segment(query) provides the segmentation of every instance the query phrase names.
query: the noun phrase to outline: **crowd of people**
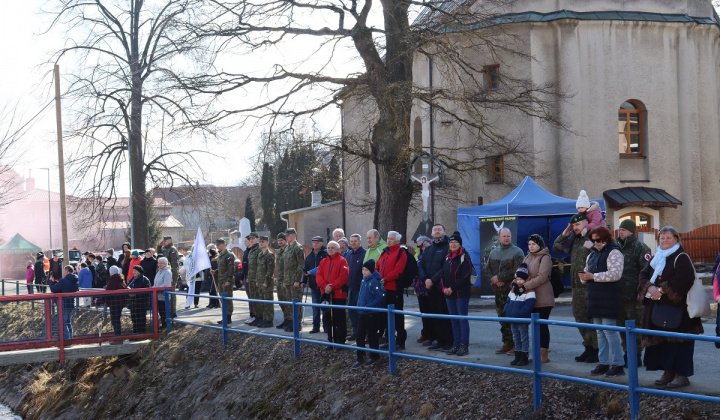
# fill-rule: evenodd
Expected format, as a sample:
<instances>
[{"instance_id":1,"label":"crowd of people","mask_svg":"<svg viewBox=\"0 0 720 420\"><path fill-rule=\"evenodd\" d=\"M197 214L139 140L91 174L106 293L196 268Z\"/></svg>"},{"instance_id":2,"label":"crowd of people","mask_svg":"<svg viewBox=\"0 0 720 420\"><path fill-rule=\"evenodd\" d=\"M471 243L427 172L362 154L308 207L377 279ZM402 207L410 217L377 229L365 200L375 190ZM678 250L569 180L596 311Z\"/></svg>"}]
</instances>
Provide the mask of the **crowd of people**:
<instances>
[{"instance_id":1,"label":"crowd of people","mask_svg":"<svg viewBox=\"0 0 720 420\"><path fill-rule=\"evenodd\" d=\"M404 351L408 337L403 314L395 314L394 331L387 331L387 312L374 310L392 305L399 310L404 309L404 289L411 287L423 314L468 315L471 290L472 262L457 231L448 236L442 223L432 226L431 237L419 236L414 253L402 244L402 234L390 230L384 239L376 228L366 232L367 249L362 246L362 235L355 233L346 238L344 230L337 228L326 246L323 236L312 237L312 248L306 256L292 227L277 235L277 247L270 246L270 238L253 232L244 238L246 249L240 262L221 238L200 252L208 252L212 265L187 283L180 278L182 257L168 236L157 249L147 249L142 257L125 243L119 259L101 257L89 253L77 269L68 265L61 274L49 269L53 292L68 292L89 286L112 290L157 287L188 290L191 295L209 292L210 308L220 306L216 297L220 292L232 297L235 290L243 290L250 299L287 302L302 299L307 288L313 304L309 334L326 333L328 343L343 344L354 341L358 347L353 370L376 362L379 353L365 351L367 345L372 349L387 349L389 337L394 336L397 350ZM659 247L653 257L647 245L637 239L635 222L629 219L621 221L616 239L603 221L598 221L594 203L583 203L578 199L578 213L572 216L566 229L552 243L554 251L571 255L572 312L576 322L623 326L627 319L646 329L702 334L701 318L691 318L685 309L688 291L696 278L692 262L681 246L679 234L670 226L659 231ZM491 251L480 275L493 286L498 317L529 318L536 312L541 319L549 319L556 302L550 279L553 266L549 248L540 233L528 236L527 255L513 243L513 232L507 227L498 230L499 245ZM628 356L636 358L638 366L664 371L655 384L671 388L686 387L693 372L694 341L651 336L638 337L636 354L628 354L624 334L602 329L578 328L585 351L575 358L576 362L596 364L589 374L611 377L623 375ZM469 354L470 332L468 320L423 317L418 343L430 350L461 357ZM494 353L514 356L509 365L522 366L529 364L529 324L500 322L501 345ZM121 336L120 314L125 306L130 309L134 333L146 332L146 315L151 306L147 294L107 297L114 333ZM291 305L280 305L283 321L274 326L275 310L273 303L249 303L250 316L243 323L260 328L276 327L288 332L303 328L301 322L293 322ZM550 362L550 332L547 325L540 325L541 364ZM32 273L35 283L46 281L40 253L36 262L28 264L28 282ZM169 304L175 318L175 296L166 304L163 294L157 294L160 323L165 326L165 305ZM74 299L63 299L66 322L65 338L73 338L70 322ZM233 324L233 302L227 300L221 323ZM188 296L185 308L198 307L199 296ZM715 299L720 301L716 276ZM328 345L325 349L338 351L342 348Z\"/></svg>"}]
</instances>

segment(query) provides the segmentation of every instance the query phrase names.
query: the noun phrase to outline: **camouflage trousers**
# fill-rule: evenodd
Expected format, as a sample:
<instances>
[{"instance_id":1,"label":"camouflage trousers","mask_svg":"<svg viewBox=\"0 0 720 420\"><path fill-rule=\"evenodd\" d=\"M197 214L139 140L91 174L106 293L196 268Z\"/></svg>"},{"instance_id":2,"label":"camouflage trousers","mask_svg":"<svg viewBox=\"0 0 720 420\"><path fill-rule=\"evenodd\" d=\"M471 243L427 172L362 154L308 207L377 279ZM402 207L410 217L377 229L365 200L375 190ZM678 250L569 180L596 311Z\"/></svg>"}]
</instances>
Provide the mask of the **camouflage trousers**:
<instances>
[{"instance_id":1,"label":"camouflage trousers","mask_svg":"<svg viewBox=\"0 0 720 420\"><path fill-rule=\"evenodd\" d=\"M497 316L502 318L504 309L511 287L511 283L505 283L502 287L494 286L493 284L493 289L495 293L495 301ZM510 323L502 322L500 324L500 329L502 338L503 346L514 347L514 343Z\"/></svg>"},{"instance_id":2,"label":"camouflage trousers","mask_svg":"<svg viewBox=\"0 0 720 420\"><path fill-rule=\"evenodd\" d=\"M580 286L575 285L572 289L572 311L575 321L575 322L592 324L594 322L587 315L587 289L584 285ZM581 328L577 328L583 338L583 346L587 348L598 349L597 333L595 329Z\"/></svg>"},{"instance_id":3,"label":"camouflage trousers","mask_svg":"<svg viewBox=\"0 0 720 420\"><path fill-rule=\"evenodd\" d=\"M281 282L277 282L277 300L284 302L289 302L293 299L290 296L291 291L289 286ZM288 321L292 320L292 306L288 305L279 305L283 315L283 321Z\"/></svg>"},{"instance_id":4,"label":"camouflage trousers","mask_svg":"<svg viewBox=\"0 0 720 420\"><path fill-rule=\"evenodd\" d=\"M634 301L624 301L623 304L620 315L617 320L617 326L625 327L625 321L630 320L634 320L637 328L641 327L644 308L641 302ZM636 347L638 355L642 354L641 337L638 333L636 336ZM627 353L626 340L626 334L621 333L622 346L625 353Z\"/></svg>"},{"instance_id":5,"label":"camouflage trousers","mask_svg":"<svg viewBox=\"0 0 720 420\"><path fill-rule=\"evenodd\" d=\"M230 282L230 285L227 287L225 287L225 283L221 283L218 281L215 285L219 295L225 294L228 297L233 297L233 282ZM232 316L234 307L233 306L233 300L225 300L226 308L226 314L228 317Z\"/></svg>"},{"instance_id":6,"label":"camouflage trousers","mask_svg":"<svg viewBox=\"0 0 720 420\"><path fill-rule=\"evenodd\" d=\"M248 280L247 286L247 293L249 299L258 299L257 285L254 280ZM252 303L252 309L251 313L252 313L257 317L261 317L261 313L259 310L261 305L257 303Z\"/></svg>"},{"instance_id":7,"label":"camouflage trousers","mask_svg":"<svg viewBox=\"0 0 720 420\"><path fill-rule=\"evenodd\" d=\"M294 299L298 299L298 302L303 302L303 293L304 289L302 287L296 288L292 285L287 286L289 291L288 300L291 301ZM299 322L302 326L302 321L304 310L303 312L304 307L299 307ZM288 319L292 320L292 306L288 306L290 314L290 316Z\"/></svg>"},{"instance_id":8,"label":"camouflage trousers","mask_svg":"<svg viewBox=\"0 0 720 420\"><path fill-rule=\"evenodd\" d=\"M255 306L256 315L260 316L265 321L274 322L274 305L269 303L257 303ZM273 292L274 285L272 280L267 285L267 287L263 287L263 283L259 283L256 287L257 287L257 299L268 300L274 300L274 290Z\"/></svg>"}]
</instances>

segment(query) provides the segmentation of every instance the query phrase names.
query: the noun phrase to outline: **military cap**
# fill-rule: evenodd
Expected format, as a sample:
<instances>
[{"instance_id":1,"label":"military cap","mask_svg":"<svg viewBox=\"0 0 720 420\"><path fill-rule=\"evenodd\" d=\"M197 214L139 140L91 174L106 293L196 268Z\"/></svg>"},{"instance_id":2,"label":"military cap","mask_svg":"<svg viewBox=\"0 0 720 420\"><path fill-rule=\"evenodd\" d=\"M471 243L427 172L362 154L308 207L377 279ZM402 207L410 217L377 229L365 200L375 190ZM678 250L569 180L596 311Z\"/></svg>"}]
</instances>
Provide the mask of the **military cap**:
<instances>
[{"instance_id":1,"label":"military cap","mask_svg":"<svg viewBox=\"0 0 720 420\"><path fill-rule=\"evenodd\" d=\"M261 236L258 238L262 241L269 241L269 237L264 235L262 236Z\"/></svg>"},{"instance_id":2,"label":"military cap","mask_svg":"<svg viewBox=\"0 0 720 420\"><path fill-rule=\"evenodd\" d=\"M285 233L281 232L277 235L276 239L285 239L286 237Z\"/></svg>"},{"instance_id":3,"label":"military cap","mask_svg":"<svg viewBox=\"0 0 720 420\"><path fill-rule=\"evenodd\" d=\"M315 241L324 242L323 238L320 236L314 236L312 239L312 241Z\"/></svg>"},{"instance_id":4,"label":"military cap","mask_svg":"<svg viewBox=\"0 0 720 420\"><path fill-rule=\"evenodd\" d=\"M221 238L219 238L215 240L215 244L218 245L222 244L226 244L226 243L225 239Z\"/></svg>"},{"instance_id":5,"label":"military cap","mask_svg":"<svg viewBox=\"0 0 720 420\"><path fill-rule=\"evenodd\" d=\"M257 232L251 232L248 236L252 238L254 237L255 238L259 238L259 236Z\"/></svg>"},{"instance_id":6,"label":"military cap","mask_svg":"<svg viewBox=\"0 0 720 420\"><path fill-rule=\"evenodd\" d=\"M578 213L574 215L573 215L570 220L570 224L572 224L585 220L587 220L587 218L586 214L582 213Z\"/></svg>"},{"instance_id":7,"label":"military cap","mask_svg":"<svg viewBox=\"0 0 720 420\"><path fill-rule=\"evenodd\" d=\"M164 236L163 238L164 242L166 240L172 240L172 237L170 236Z\"/></svg>"},{"instance_id":8,"label":"military cap","mask_svg":"<svg viewBox=\"0 0 720 420\"><path fill-rule=\"evenodd\" d=\"M292 228L287 228L289 229L286 229L285 233L286 235L291 234L297 234L296 229Z\"/></svg>"}]
</instances>

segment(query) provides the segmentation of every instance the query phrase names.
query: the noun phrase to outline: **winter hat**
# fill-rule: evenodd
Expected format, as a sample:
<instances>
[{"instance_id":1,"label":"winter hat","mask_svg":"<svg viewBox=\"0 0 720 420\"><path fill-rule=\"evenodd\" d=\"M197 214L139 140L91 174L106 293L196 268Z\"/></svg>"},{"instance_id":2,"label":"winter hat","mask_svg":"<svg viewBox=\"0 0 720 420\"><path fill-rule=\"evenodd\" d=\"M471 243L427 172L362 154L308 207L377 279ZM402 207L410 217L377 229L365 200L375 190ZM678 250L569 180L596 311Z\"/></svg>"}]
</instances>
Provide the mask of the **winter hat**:
<instances>
[{"instance_id":1,"label":"winter hat","mask_svg":"<svg viewBox=\"0 0 720 420\"><path fill-rule=\"evenodd\" d=\"M110 275L114 275L122 273L120 267L116 266L111 266L109 270L110 274Z\"/></svg>"},{"instance_id":2,"label":"winter hat","mask_svg":"<svg viewBox=\"0 0 720 420\"><path fill-rule=\"evenodd\" d=\"M431 241L433 240L426 236L419 236L416 240L416 244L421 244L425 242L433 242Z\"/></svg>"},{"instance_id":3,"label":"winter hat","mask_svg":"<svg viewBox=\"0 0 720 420\"><path fill-rule=\"evenodd\" d=\"M528 237L528 241L532 241L536 243L540 248L540 249L544 249L545 247L545 243L543 238L538 234L533 234Z\"/></svg>"},{"instance_id":4,"label":"winter hat","mask_svg":"<svg viewBox=\"0 0 720 420\"><path fill-rule=\"evenodd\" d=\"M339 240L338 239L338 243L345 243L348 248L350 247L350 246L349 242L347 238L344 237Z\"/></svg>"},{"instance_id":5,"label":"winter hat","mask_svg":"<svg viewBox=\"0 0 720 420\"><path fill-rule=\"evenodd\" d=\"M144 269L139 265L135 265L133 268L133 270L135 270L139 272L140 274L144 274Z\"/></svg>"},{"instance_id":6,"label":"winter hat","mask_svg":"<svg viewBox=\"0 0 720 420\"><path fill-rule=\"evenodd\" d=\"M526 263L521 263L515 273L515 277L523 280L527 280L529 277L528 267Z\"/></svg>"},{"instance_id":7,"label":"winter hat","mask_svg":"<svg viewBox=\"0 0 720 420\"><path fill-rule=\"evenodd\" d=\"M136 250L134 250L131 252L132 256L137 257L139 257L139 252Z\"/></svg>"},{"instance_id":8,"label":"winter hat","mask_svg":"<svg viewBox=\"0 0 720 420\"><path fill-rule=\"evenodd\" d=\"M374 259L370 259L364 263L363 264L363 268L364 268L368 269L371 273L375 271L375 269L376 263Z\"/></svg>"},{"instance_id":9,"label":"winter hat","mask_svg":"<svg viewBox=\"0 0 720 420\"><path fill-rule=\"evenodd\" d=\"M449 241L457 241L462 247L462 239L460 233L457 231L456 231L450 236Z\"/></svg>"},{"instance_id":10,"label":"winter hat","mask_svg":"<svg viewBox=\"0 0 720 420\"><path fill-rule=\"evenodd\" d=\"M576 202L576 208L584 207L589 209L590 205L590 201L588 196L585 190L581 190L578 198Z\"/></svg>"},{"instance_id":11,"label":"winter hat","mask_svg":"<svg viewBox=\"0 0 720 420\"><path fill-rule=\"evenodd\" d=\"M633 233L633 234L636 233L636 224L634 220L630 219L624 219L620 224L619 228L622 228L627 230Z\"/></svg>"},{"instance_id":12,"label":"winter hat","mask_svg":"<svg viewBox=\"0 0 720 420\"><path fill-rule=\"evenodd\" d=\"M576 223L580 221L587 220L587 218L586 214L582 213L578 213L574 215L573 215L570 220L570 224L572 224Z\"/></svg>"}]
</instances>

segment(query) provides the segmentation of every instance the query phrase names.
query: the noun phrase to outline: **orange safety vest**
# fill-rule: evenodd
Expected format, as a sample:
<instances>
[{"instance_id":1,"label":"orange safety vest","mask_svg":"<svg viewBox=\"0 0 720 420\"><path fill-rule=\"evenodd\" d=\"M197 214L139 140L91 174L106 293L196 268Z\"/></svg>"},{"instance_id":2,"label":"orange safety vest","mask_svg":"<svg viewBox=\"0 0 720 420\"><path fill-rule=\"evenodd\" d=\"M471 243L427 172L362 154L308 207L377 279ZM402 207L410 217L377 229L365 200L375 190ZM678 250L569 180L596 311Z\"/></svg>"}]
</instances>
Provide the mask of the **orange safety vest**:
<instances>
[{"instance_id":1,"label":"orange safety vest","mask_svg":"<svg viewBox=\"0 0 720 420\"><path fill-rule=\"evenodd\" d=\"M48 258L46 257L44 257L44 271L50 271L50 262Z\"/></svg>"}]
</instances>

